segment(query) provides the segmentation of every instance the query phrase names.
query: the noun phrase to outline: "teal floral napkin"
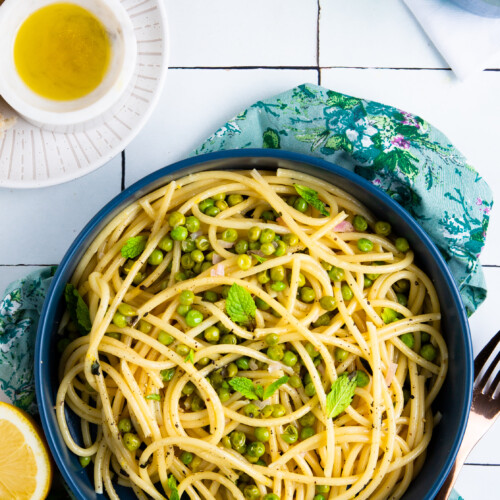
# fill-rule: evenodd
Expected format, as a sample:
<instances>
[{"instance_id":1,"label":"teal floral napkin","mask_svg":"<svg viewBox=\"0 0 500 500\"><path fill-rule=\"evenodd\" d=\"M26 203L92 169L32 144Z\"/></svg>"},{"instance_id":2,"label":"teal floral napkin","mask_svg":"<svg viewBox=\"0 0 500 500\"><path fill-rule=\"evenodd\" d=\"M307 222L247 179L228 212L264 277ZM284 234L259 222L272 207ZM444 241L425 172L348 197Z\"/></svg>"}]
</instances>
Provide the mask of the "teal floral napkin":
<instances>
[{"instance_id":1,"label":"teal floral napkin","mask_svg":"<svg viewBox=\"0 0 500 500\"><path fill-rule=\"evenodd\" d=\"M398 202L420 223L442 252L455 278L468 313L472 314L486 297L486 287L478 258L483 247L493 201L490 189L480 176L442 133L420 117L384 104L353 97L306 83L267 100L257 102L221 127L193 153L200 154L227 149L262 147L300 152L325 159L357 173L387 193ZM55 268L46 268L10 285L0 303L0 395L29 412L35 412L33 367L33 350L40 311ZM460 500L460 496L454 493L451 499Z\"/></svg>"}]
</instances>

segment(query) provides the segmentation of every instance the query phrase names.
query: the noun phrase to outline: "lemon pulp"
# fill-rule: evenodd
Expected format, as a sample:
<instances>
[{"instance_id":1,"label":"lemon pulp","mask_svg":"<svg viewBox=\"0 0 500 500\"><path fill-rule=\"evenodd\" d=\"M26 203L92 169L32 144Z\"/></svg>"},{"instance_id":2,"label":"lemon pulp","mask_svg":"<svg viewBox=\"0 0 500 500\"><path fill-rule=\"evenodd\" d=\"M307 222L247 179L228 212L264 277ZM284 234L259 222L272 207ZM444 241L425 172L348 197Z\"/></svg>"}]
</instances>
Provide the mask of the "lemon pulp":
<instances>
[{"instance_id":1,"label":"lemon pulp","mask_svg":"<svg viewBox=\"0 0 500 500\"><path fill-rule=\"evenodd\" d=\"M64 101L78 99L90 93L102 82L109 65L111 54L111 44L107 33L101 22L89 11L77 5L69 3L55 3L37 10L26 19L19 29L14 44L14 60L17 71L21 78L32 91L48 99Z\"/></svg>"}]
</instances>

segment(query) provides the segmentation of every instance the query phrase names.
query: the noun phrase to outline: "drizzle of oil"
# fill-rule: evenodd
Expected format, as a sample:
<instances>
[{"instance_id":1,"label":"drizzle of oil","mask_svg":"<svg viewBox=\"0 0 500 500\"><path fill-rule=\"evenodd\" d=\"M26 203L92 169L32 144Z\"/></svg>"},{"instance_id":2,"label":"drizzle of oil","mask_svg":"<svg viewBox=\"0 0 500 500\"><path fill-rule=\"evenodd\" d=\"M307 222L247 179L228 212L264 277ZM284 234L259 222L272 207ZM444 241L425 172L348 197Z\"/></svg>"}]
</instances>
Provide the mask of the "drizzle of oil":
<instances>
[{"instance_id":1,"label":"drizzle of oil","mask_svg":"<svg viewBox=\"0 0 500 500\"><path fill-rule=\"evenodd\" d=\"M32 91L48 99L63 101L78 99L92 92L103 80L109 66L111 55L111 45L109 37L102 23L89 11L77 5L69 3L55 3L37 10L26 19L19 29L14 44L14 60L17 71L21 78Z\"/></svg>"}]
</instances>

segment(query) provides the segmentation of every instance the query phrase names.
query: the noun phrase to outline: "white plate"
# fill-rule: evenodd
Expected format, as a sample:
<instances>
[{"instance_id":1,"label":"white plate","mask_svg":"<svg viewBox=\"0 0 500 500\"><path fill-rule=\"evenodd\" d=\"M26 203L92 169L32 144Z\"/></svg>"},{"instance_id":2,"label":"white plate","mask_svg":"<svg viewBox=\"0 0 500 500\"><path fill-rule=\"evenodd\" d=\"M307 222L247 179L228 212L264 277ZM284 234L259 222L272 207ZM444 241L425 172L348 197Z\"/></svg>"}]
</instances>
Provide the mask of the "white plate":
<instances>
[{"instance_id":1,"label":"white plate","mask_svg":"<svg viewBox=\"0 0 500 500\"><path fill-rule=\"evenodd\" d=\"M166 14L163 0L121 0L132 21L137 41L137 61L129 92L122 98L122 105L113 117L101 125L87 131L61 134L43 130L30 124L18 116L13 127L6 131L0 141L0 187L19 188L32 188L48 186L66 182L84 175L100 167L123 150L137 134L143 126L153 110L161 92L166 75L168 47ZM0 97L0 114L7 118L17 115Z\"/></svg>"}]
</instances>

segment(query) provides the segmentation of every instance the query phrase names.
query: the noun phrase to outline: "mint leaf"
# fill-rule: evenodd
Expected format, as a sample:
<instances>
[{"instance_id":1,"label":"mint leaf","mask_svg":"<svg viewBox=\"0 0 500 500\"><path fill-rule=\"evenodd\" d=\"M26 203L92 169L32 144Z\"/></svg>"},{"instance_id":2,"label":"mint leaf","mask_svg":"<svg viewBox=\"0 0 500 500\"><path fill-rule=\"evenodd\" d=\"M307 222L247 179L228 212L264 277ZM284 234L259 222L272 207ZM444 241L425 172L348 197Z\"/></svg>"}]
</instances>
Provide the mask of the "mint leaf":
<instances>
[{"instance_id":1,"label":"mint leaf","mask_svg":"<svg viewBox=\"0 0 500 500\"><path fill-rule=\"evenodd\" d=\"M263 263L269 260L255 253L251 253L251 256L255 258L259 263Z\"/></svg>"},{"instance_id":2,"label":"mint leaf","mask_svg":"<svg viewBox=\"0 0 500 500\"><path fill-rule=\"evenodd\" d=\"M227 382L235 391L239 392L248 399L253 400L259 399L254 386L253 382L249 379L245 377L234 377Z\"/></svg>"},{"instance_id":3,"label":"mint leaf","mask_svg":"<svg viewBox=\"0 0 500 500\"><path fill-rule=\"evenodd\" d=\"M189 354L185 357L184 361L186 362L190 362L190 363L194 364L194 350L192 349L191 348Z\"/></svg>"},{"instance_id":4,"label":"mint leaf","mask_svg":"<svg viewBox=\"0 0 500 500\"><path fill-rule=\"evenodd\" d=\"M161 396L158 394L148 394L150 395L146 395L145 398L146 400L150 400L161 401Z\"/></svg>"},{"instance_id":5,"label":"mint leaf","mask_svg":"<svg viewBox=\"0 0 500 500\"><path fill-rule=\"evenodd\" d=\"M88 307L76 288L72 284L68 283L65 288L65 300L70 316L80 335L85 335L89 333L92 326Z\"/></svg>"},{"instance_id":6,"label":"mint leaf","mask_svg":"<svg viewBox=\"0 0 500 500\"><path fill-rule=\"evenodd\" d=\"M233 322L248 326L252 326L256 311L256 305L250 293L246 289L235 283L230 287L226 301L226 311Z\"/></svg>"},{"instance_id":7,"label":"mint leaf","mask_svg":"<svg viewBox=\"0 0 500 500\"><path fill-rule=\"evenodd\" d=\"M171 491L169 498L169 500L180 500L180 499L177 487L177 482L174 476L170 475L168 478L168 480L167 484L169 488Z\"/></svg>"},{"instance_id":8,"label":"mint leaf","mask_svg":"<svg viewBox=\"0 0 500 500\"><path fill-rule=\"evenodd\" d=\"M334 418L344 411L351 403L354 395L357 384L356 381L356 376L357 372L353 372L349 376L344 373L332 384L331 390L327 396L326 401L326 413L328 418Z\"/></svg>"},{"instance_id":9,"label":"mint leaf","mask_svg":"<svg viewBox=\"0 0 500 500\"><path fill-rule=\"evenodd\" d=\"M319 211L322 215L326 216L330 215L326 208L324 203L319 199L318 194L315 190L306 186L301 185L297 184L294 184L294 187L297 193L310 205Z\"/></svg>"},{"instance_id":10,"label":"mint leaf","mask_svg":"<svg viewBox=\"0 0 500 500\"><path fill-rule=\"evenodd\" d=\"M121 255L126 258L132 259L140 255L144 250L146 245L147 237L143 235L138 236L134 237L128 239L125 244L121 249Z\"/></svg>"},{"instance_id":11,"label":"mint leaf","mask_svg":"<svg viewBox=\"0 0 500 500\"><path fill-rule=\"evenodd\" d=\"M262 399L264 400L269 398L270 397L278 390L280 386L287 383L289 379L289 377L287 376L283 376L270 384L265 388Z\"/></svg>"},{"instance_id":12,"label":"mint leaf","mask_svg":"<svg viewBox=\"0 0 500 500\"><path fill-rule=\"evenodd\" d=\"M262 400L263 398L264 393L264 389L262 385L258 384L255 387L255 392L258 397L258 398Z\"/></svg>"}]
</instances>

